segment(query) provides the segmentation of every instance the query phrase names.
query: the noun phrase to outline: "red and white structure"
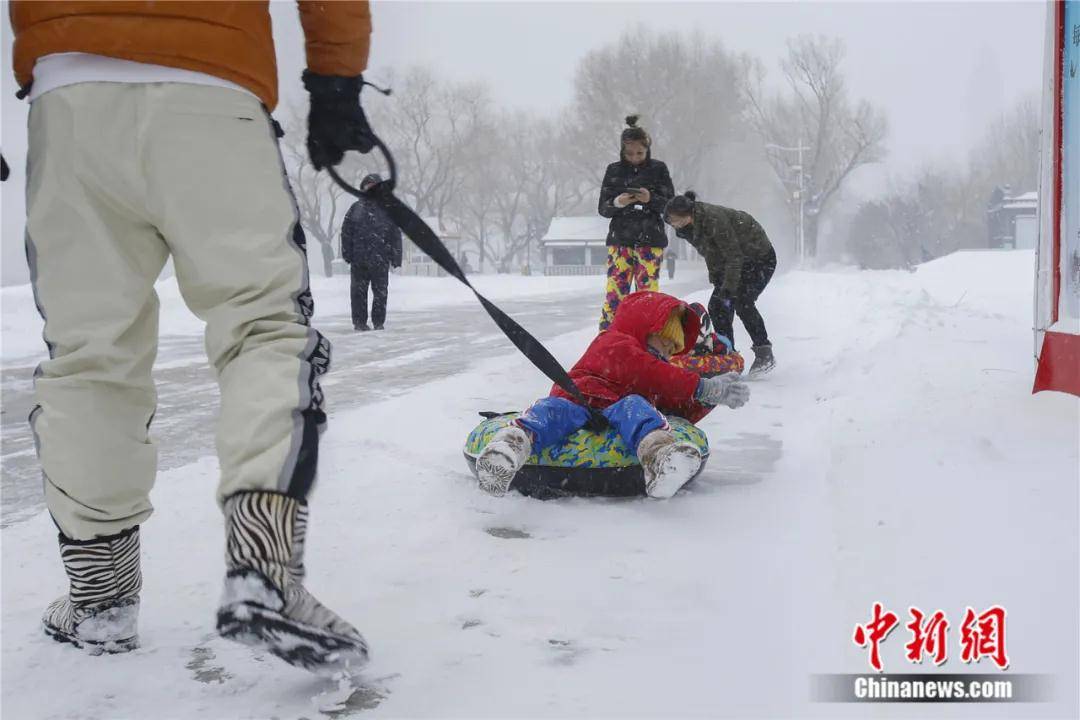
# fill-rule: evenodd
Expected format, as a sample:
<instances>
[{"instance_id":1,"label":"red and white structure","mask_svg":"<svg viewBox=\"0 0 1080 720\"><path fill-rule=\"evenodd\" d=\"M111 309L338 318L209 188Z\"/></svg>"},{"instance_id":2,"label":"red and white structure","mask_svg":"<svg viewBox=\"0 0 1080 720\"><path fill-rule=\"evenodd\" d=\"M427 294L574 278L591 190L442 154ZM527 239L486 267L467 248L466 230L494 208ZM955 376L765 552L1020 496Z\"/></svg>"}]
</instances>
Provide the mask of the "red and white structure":
<instances>
[{"instance_id":1,"label":"red and white structure","mask_svg":"<svg viewBox=\"0 0 1080 720\"><path fill-rule=\"evenodd\" d=\"M1042 147L1039 198L1039 241L1037 246L1035 288L1035 346L1037 365L1033 391L1054 390L1080 395L1080 0L1051 0L1048 6L1044 75Z\"/></svg>"}]
</instances>

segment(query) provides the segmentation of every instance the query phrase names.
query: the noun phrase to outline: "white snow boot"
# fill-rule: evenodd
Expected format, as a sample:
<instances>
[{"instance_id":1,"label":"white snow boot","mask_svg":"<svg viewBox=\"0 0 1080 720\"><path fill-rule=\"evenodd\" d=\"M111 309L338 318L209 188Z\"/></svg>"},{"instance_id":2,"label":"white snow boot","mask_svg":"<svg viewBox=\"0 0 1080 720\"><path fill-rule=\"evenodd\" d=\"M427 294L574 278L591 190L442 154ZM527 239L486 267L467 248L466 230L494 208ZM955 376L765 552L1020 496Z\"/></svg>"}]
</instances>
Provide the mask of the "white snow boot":
<instances>
[{"instance_id":1,"label":"white snow boot","mask_svg":"<svg viewBox=\"0 0 1080 720\"><path fill-rule=\"evenodd\" d=\"M748 372L748 376L753 377L765 374L773 369L776 364L771 345L760 345L751 347L755 355L755 359Z\"/></svg>"},{"instance_id":2,"label":"white snow boot","mask_svg":"<svg viewBox=\"0 0 1080 720\"><path fill-rule=\"evenodd\" d=\"M225 504L226 530L226 576L223 595L217 615L217 630L223 637L267 651L289 663L321 675L330 675L361 667L368 660L368 648L365 640L355 628L312 596L302 584L305 572L303 558L307 519L307 505L299 500L275 492L242 492L229 497Z\"/></svg>"},{"instance_id":3,"label":"white snow boot","mask_svg":"<svg viewBox=\"0 0 1080 720\"><path fill-rule=\"evenodd\" d=\"M497 432L478 457L476 464L480 488L493 496L503 496L508 490L517 472L525 463L532 452L532 442L528 433L516 425L508 425Z\"/></svg>"},{"instance_id":4,"label":"white snow boot","mask_svg":"<svg viewBox=\"0 0 1080 720\"><path fill-rule=\"evenodd\" d=\"M69 593L50 604L43 615L43 627L45 634L60 642L68 642L93 654L126 652L138 647L137 621L142 580L139 562L139 530L137 526L118 534L87 541L74 541L60 535L59 540L62 560L70 582Z\"/></svg>"},{"instance_id":5,"label":"white snow boot","mask_svg":"<svg viewBox=\"0 0 1080 720\"><path fill-rule=\"evenodd\" d=\"M642 467L648 496L659 499L670 498L697 474L702 465L703 459L699 450L690 443L677 441L674 435L668 430L655 430L644 437L640 442L637 449L637 456Z\"/></svg>"}]
</instances>

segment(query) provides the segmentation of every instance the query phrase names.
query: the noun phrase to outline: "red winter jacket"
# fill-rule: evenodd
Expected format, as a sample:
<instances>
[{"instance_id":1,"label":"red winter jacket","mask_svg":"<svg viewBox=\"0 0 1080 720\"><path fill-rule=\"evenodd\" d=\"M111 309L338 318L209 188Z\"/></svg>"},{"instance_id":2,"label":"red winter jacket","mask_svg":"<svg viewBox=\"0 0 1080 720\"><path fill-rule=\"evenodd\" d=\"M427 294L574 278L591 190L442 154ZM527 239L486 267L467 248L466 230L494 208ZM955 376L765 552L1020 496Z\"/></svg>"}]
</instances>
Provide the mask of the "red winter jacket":
<instances>
[{"instance_id":1,"label":"red winter jacket","mask_svg":"<svg viewBox=\"0 0 1080 720\"><path fill-rule=\"evenodd\" d=\"M629 395L641 395L663 413L678 415L696 423L712 409L697 404L693 397L699 382L699 376L655 357L648 349L646 336L660 332L674 308L683 307L685 346L677 355L683 354L691 350L699 334L700 322L696 314L677 298L659 292L643 291L628 295L622 301L608 330L597 337L569 373L592 407L603 409ZM556 385L551 392L552 396L575 400Z\"/></svg>"}]
</instances>

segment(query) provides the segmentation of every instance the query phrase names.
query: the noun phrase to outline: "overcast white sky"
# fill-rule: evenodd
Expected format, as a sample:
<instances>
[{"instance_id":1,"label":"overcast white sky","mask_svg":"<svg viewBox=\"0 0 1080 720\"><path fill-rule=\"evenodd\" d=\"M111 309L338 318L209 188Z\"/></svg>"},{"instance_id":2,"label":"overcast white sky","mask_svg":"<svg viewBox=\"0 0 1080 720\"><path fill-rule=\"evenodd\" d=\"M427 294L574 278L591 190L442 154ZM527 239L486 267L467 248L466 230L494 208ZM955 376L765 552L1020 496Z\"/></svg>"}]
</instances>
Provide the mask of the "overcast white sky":
<instances>
[{"instance_id":1,"label":"overcast white sky","mask_svg":"<svg viewBox=\"0 0 1080 720\"><path fill-rule=\"evenodd\" d=\"M853 95L868 98L885 109L891 123L890 164L903 168L940 155L964 154L992 116L1024 92L1038 92L1041 81L1045 4L1041 2L1006 3L824 2L774 3L560 3L556 2L440 3L389 2L375 5L372 68L427 62L462 78L485 78L505 102L543 111L570 101L576 63L591 49L614 40L624 31L642 24L660 30L700 31L717 37L734 50L757 54L775 74L787 38L806 31L843 37L848 49L845 68Z\"/></svg>"},{"instance_id":2,"label":"overcast white sky","mask_svg":"<svg viewBox=\"0 0 1080 720\"><path fill-rule=\"evenodd\" d=\"M545 112L571 100L575 65L585 53L640 25L666 30L700 31L720 38L732 49L755 53L776 73L786 38L806 31L843 37L847 45L846 71L853 96L869 99L883 108L890 120L889 159L861 181L876 185L891 174L901 176L929 160L963 159L991 119L1023 93L1040 91L1045 8L1044 2L994 3L836 2L765 3L655 2L644 3L482 2L373 2L374 34L370 76L377 79L380 69L426 62L459 79L484 79L492 86L496 98L506 103ZM294 2L279 0L272 6L284 99L302 97L298 76L303 65L301 37ZM21 170L26 106L14 99L10 68L10 30L4 1L3 86L3 146L7 157ZM12 262L21 263L22 232L8 216L3 223L3 276L6 284L13 278ZM22 194L21 173L3 186L5 216L22 212L21 203L10 202L11 192Z\"/></svg>"}]
</instances>

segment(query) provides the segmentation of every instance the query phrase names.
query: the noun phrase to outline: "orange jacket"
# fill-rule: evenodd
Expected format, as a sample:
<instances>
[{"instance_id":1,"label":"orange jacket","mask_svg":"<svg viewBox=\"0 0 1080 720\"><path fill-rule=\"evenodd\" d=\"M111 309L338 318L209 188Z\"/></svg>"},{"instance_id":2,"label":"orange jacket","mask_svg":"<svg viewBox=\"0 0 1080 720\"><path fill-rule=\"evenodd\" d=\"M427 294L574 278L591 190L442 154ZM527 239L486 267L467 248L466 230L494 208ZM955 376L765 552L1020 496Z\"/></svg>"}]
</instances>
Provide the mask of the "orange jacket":
<instances>
[{"instance_id":1,"label":"orange jacket","mask_svg":"<svg viewBox=\"0 0 1080 720\"><path fill-rule=\"evenodd\" d=\"M24 88L31 83L34 64L43 55L68 52L82 52L202 72L229 80L249 89L273 111L277 101L277 68L267 0L215 1L174 0L153 2L122 0L96 1L74 0L58 1L12 0L9 12L14 33L14 70L18 84ZM306 42L307 67L314 72L327 75L354 76L366 70L372 21L367 0L298 1Z\"/></svg>"}]
</instances>

